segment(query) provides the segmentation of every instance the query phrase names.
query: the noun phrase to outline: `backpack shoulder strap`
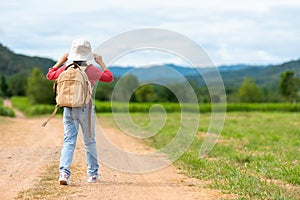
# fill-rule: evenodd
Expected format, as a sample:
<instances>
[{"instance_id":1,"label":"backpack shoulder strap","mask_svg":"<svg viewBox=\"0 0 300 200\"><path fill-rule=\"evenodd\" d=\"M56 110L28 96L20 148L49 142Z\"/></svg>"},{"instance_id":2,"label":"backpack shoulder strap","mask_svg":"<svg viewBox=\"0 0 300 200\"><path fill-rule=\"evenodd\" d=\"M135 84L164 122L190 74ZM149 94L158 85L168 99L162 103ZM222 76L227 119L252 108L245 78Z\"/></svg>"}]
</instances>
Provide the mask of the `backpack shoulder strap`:
<instances>
[{"instance_id":1,"label":"backpack shoulder strap","mask_svg":"<svg viewBox=\"0 0 300 200\"><path fill-rule=\"evenodd\" d=\"M45 127L50 120L54 117L58 109L59 105L57 104L55 107L54 111L53 112L47 120L43 122L42 127Z\"/></svg>"},{"instance_id":2,"label":"backpack shoulder strap","mask_svg":"<svg viewBox=\"0 0 300 200\"><path fill-rule=\"evenodd\" d=\"M77 68L81 70L80 66L76 63L74 62L66 66L65 70L66 70L72 66L75 66L73 68L77 69L75 68Z\"/></svg>"},{"instance_id":3,"label":"backpack shoulder strap","mask_svg":"<svg viewBox=\"0 0 300 200\"><path fill-rule=\"evenodd\" d=\"M86 73L86 70L91 66L89 65L85 66L78 66L81 70L82 71ZM76 63L75 62L75 64L76 64Z\"/></svg>"}]
</instances>

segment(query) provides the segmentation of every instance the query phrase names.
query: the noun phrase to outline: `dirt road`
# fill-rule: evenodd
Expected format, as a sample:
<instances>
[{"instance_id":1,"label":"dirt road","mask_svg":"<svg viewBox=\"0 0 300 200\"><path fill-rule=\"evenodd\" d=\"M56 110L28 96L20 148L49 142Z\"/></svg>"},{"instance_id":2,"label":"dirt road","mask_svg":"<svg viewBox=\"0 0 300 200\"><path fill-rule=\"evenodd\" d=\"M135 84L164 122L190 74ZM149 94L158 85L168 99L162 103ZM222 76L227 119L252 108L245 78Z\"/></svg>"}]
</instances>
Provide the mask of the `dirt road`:
<instances>
[{"instance_id":1,"label":"dirt road","mask_svg":"<svg viewBox=\"0 0 300 200\"><path fill-rule=\"evenodd\" d=\"M13 118L8 118L0 117L0 199L13 199L17 197L19 191L32 187L39 179L39 174L44 171L48 164L59 160L60 150L62 143L63 135L62 119L59 117L54 118L45 128L40 127L44 118L32 118L28 119L23 117ZM185 199L189 200L194 199L218 199L229 197L219 192L203 187L205 183L198 180L189 178L181 174L172 165L156 172L144 174L131 174L114 170L102 165L100 171L102 175L101 182L94 184L88 184L86 180L85 172L78 174L72 174L71 182L71 186L80 192L64 195L61 199L127 199L152 199L181 199ZM109 128L104 128L105 134L109 135L112 141L116 141L120 147L125 143L130 150L142 151L149 148L137 142L119 131ZM78 140L74 159L74 163L80 163L85 164L85 156L84 149L80 140Z\"/></svg>"}]
</instances>

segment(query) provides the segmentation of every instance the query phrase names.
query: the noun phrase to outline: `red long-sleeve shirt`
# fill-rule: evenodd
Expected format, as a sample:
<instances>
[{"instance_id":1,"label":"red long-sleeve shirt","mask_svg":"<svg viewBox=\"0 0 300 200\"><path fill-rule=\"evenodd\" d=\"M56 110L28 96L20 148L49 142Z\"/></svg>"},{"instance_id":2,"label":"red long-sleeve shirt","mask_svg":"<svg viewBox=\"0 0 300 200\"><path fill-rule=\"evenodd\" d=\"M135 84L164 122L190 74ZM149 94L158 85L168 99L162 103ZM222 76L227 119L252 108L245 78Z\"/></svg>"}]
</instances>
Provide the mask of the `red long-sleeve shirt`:
<instances>
[{"instance_id":1,"label":"red long-sleeve shirt","mask_svg":"<svg viewBox=\"0 0 300 200\"><path fill-rule=\"evenodd\" d=\"M95 81L109 82L113 81L114 78L113 75L110 70L108 70L102 71L93 65L90 65L85 71L90 81L92 86L97 82ZM63 71L65 70L66 66L66 65L61 66L63 67L57 68L49 68L49 70L46 76L48 80L56 80Z\"/></svg>"}]
</instances>

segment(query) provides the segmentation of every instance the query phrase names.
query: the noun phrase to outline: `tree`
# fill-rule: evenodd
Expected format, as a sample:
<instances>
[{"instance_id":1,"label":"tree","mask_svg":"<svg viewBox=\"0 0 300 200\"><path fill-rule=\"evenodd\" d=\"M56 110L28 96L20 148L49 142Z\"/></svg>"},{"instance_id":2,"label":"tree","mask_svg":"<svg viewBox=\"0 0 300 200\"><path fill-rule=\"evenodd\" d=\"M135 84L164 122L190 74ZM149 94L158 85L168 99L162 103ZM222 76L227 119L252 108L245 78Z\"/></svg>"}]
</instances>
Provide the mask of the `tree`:
<instances>
[{"instance_id":1,"label":"tree","mask_svg":"<svg viewBox=\"0 0 300 200\"><path fill-rule=\"evenodd\" d=\"M240 88L239 89L237 94L239 101L244 102L260 102L262 99L262 94L260 90L257 86L254 80L250 78L246 77L243 82Z\"/></svg>"},{"instance_id":2,"label":"tree","mask_svg":"<svg viewBox=\"0 0 300 200\"><path fill-rule=\"evenodd\" d=\"M113 88L114 90L114 85L110 83L104 83L100 83L99 81L98 86L96 90L96 94L95 98L98 100L103 101L110 101L112 96Z\"/></svg>"},{"instance_id":3,"label":"tree","mask_svg":"<svg viewBox=\"0 0 300 200\"><path fill-rule=\"evenodd\" d=\"M7 81L5 76L1 75L0 78L0 96L5 97L9 96L8 95L8 86Z\"/></svg>"},{"instance_id":4,"label":"tree","mask_svg":"<svg viewBox=\"0 0 300 200\"><path fill-rule=\"evenodd\" d=\"M299 79L295 78L294 76L294 72L292 71L287 71L282 73L281 74L279 88L281 94L287 102L288 101L296 101L296 100L298 97L297 93L298 89L298 85Z\"/></svg>"},{"instance_id":5,"label":"tree","mask_svg":"<svg viewBox=\"0 0 300 200\"><path fill-rule=\"evenodd\" d=\"M113 91L113 95L112 97L114 101L128 102L129 100L135 101L134 90L139 87L139 83L137 78L133 75L129 74L120 78L116 84Z\"/></svg>"},{"instance_id":6,"label":"tree","mask_svg":"<svg viewBox=\"0 0 300 200\"><path fill-rule=\"evenodd\" d=\"M54 83L50 81L46 79L46 78L38 68L34 68L32 71L30 76L28 77L26 90L26 94L29 99L32 103L43 104L43 103L47 104L51 103L55 103L55 95L52 89Z\"/></svg>"},{"instance_id":7,"label":"tree","mask_svg":"<svg viewBox=\"0 0 300 200\"><path fill-rule=\"evenodd\" d=\"M193 89L189 83L190 82L178 82L176 83L175 83L168 85L168 89L173 93L176 98L176 100L180 102L181 103L191 103L198 102L198 98L196 93L194 89Z\"/></svg>"},{"instance_id":8,"label":"tree","mask_svg":"<svg viewBox=\"0 0 300 200\"><path fill-rule=\"evenodd\" d=\"M137 102L153 102L155 100L156 96L154 92L154 89L152 85L146 84L148 85L144 85L140 87L136 90L134 94L135 94L135 98Z\"/></svg>"},{"instance_id":9,"label":"tree","mask_svg":"<svg viewBox=\"0 0 300 200\"><path fill-rule=\"evenodd\" d=\"M25 96L25 89L27 82L27 73L23 72L20 72L12 76L8 79L8 92L9 96Z\"/></svg>"},{"instance_id":10,"label":"tree","mask_svg":"<svg viewBox=\"0 0 300 200\"><path fill-rule=\"evenodd\" d=\"M156 96L155 99L155 101L160 102L177 102L177 99L175 95L170 89L165 86L157 84L154 84L153 86L152 84L154 92Z\"/></svg>"}]
</instances>

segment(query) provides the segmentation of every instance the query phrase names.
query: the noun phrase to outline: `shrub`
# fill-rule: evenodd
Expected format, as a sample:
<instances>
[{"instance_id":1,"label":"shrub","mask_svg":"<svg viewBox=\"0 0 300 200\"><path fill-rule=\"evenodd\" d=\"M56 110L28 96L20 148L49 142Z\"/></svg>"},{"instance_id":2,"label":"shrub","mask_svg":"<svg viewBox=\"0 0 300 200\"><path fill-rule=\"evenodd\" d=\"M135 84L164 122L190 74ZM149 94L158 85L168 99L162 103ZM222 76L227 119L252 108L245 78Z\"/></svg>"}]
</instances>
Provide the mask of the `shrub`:
<instances>
[{"instance_id":1,"label":"shrub","mask_svg":"<svg viewBox=\"0 0 300 200\"><path fill-rule=\"evenodd\" d=\"M15 117L15 113L14 112L11 108L5 107L4 107L0 105L0 116L4 116Z\"/></svg>"}]
</instances>

